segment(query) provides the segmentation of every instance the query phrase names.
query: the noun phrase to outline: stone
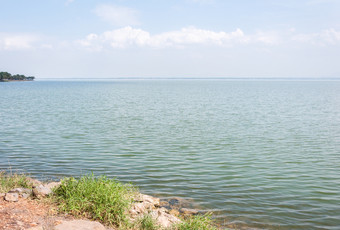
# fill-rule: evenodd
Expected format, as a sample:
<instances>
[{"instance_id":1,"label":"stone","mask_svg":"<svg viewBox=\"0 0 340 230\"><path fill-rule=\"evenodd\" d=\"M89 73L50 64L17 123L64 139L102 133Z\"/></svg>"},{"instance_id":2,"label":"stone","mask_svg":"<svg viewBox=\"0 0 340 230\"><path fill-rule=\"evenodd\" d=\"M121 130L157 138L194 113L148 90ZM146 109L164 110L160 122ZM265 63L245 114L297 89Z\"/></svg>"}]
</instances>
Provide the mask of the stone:
<instances>
[{"instance_id":1,"label":"stone","mask_svg":"<svg viewBox=\"0 0 340 230\"><path fill-rule=\"evenodd\" d=\"M9 193L18 193L19 195L19 197L21 197L25 199L31 196L32 192L32 190L27 188L17 188L10 190Z\"/></svg>"},{"instance_id":2,"label":"stone","mask_svg":"<svg viewBox=\"0 0 340 230\"><path fill-rule=\"evenodd\" d=\"M20 197L24 199L26 199L30 197L32 193L22 193L24 194L20 194Z\"/></svg>"},{"instance_id":3,"label":"stone","mask_svg":"<svg viewBox=\"0 0 340 230\"><path fill-rule=\"evenodd\" d=\"M169 205L171 209L179 209L181 207L190 205L188 204L190 203L186 200L182 198L177 197L173 197L173 198L166 199L162 202L168 202Z\"/></svg>"},{"instance_id":4,"label":"stone","mask_svg":"<svg viewBox=\"0 0 340 230\"><path fill-rule=\"evenodd\" d=\"M181 208L179 211L185 215L197 215L198 214L198 210L186 208Z\"/></svg>"},{"instance_id":5,"label":"stone","mask_svg":"<svg viewBox=\"0 0 340 230\"><path fill-rule=\"evenodd\" d=\"M149 203L154 205L155 206L159 207L160 205L160 199L158 198L143 194L139 194L136 199L137 202Z\"/></svg>"},{"instance_id":6,"label":"stone","mask_svg":"<svg viewBox=\"0 0 340 230\"><path fill-rule=\"evenodd\" d=\"M26 177L26 181L31 184L34 186L32 187L34 187L38 186L42 184L43 183L38 180L28 177L27 179Z\"/></svg>"},{"instance_id":7,"label":"stone","mask_svg":"<svg viewBox=\"0 0 340 230\"><path fill-rule=\"evenodd\" d=\"M0 198L6 197L4 196L7 194L3 193L0 193Z\"/></svg>"},{"instance_id":8,"label":"stone","mask_svg":"<svg viewBox=\"0 0 340 230\"><path fill-rule=\"evenodd\" d=\"M33 190L33 195L38 198L47 196L48 195L52 193L52 190L48 187L41 184L41 185L36 186Z\"/></svg>"},{"instance_id":9,"label":"stone","mask_svg":"<svg viewBox=\"0 0 340 230\"><path fill-rule=\"evenodd\" d=\"M165 201L161 201L160 204L161 207L170 207L170 206L169 202Z\"/></svg>"},{"instance_id":10,"label":"stone","mask_svg":"<svg viewBox=\"0 0 340 230\"><path fill-rule=\"evenodd\" d=\"M175 209L171 209L169 212L169 214L170 214L174 216L179 216L180 214L180 212L179 211Z\"/></svg>"},{"instance_id":11,"label":"stone","mask_svg":"<svg viewBox=\"0 0 340 230\"><path fill-rule=\"evenodd\" d=\"M142 215L147 212L152 210L160 206L160 199L148 195L142 194L137 194L139 195L135 197L135 199L134 203L129 211L129 213L133 219Z\"/></svg>"},{"instance_id":12,"label":"stone","mask_svg":"<svg viewBox=\"0 0 340 230\"><path fill-rule=\"evenodd\" d=\"M46 187L52 190L58 188L61 184L61 182L51 182L47 184Z\"/></svg>"},{"instance_id":13,"label":"stone","mask_svg":"<svg viewBox=\"0 0 340 230\"><path fill-rule=\"evenodd\" d=\"M73 220L71 221L63 221L54 228L56 230L106 230L106 229L103 225L98 222L85 220Z\"/></svg>"},{"instance_id":14,"label":"stone","mask_svg":"<svg viewBox=\"0 0 340 230\"><path fill-rule=\"evenodd\" d=\"M168 213L163 209L161 208L162 209L155 210L150 213L151 217L156 221L158 225L162 226L164 228L168 228L174 224L180 223L181 221L180 219Z\"/></svg>"},{"instance_id":15,"label":"stone","mask_svg":"<svg viewBox=\"0 0 340 230\"><path fill-rule=\"evenodd\" d=\"M6 193L5 196L5 200L11 202L17 202L19 198L19 194L17 193Z\"/></svg>"},{"instance_id":16,"label":"stone","mask_svg":"<svg viewBox=\"0 0 340 230\"><path fill-rule=\"evenodd\" d=\"M20 193L18 194L26 193L30 193L31 191L31 189L25 188L15 188L11 190L10 189L9 193Z\"/></svg>"},{"instance_id":17,"label":"stone","mask_svg":"<svg viewBox=\"0 0 340 230\"><path fill-rule=\"evenodd\" d=\"M146 208L143 203L136 203L134 204L133 204L129 212L130 214L134 215L138 215L143 213L146 212L147 209Z\"/></svg>"}]
</instances>

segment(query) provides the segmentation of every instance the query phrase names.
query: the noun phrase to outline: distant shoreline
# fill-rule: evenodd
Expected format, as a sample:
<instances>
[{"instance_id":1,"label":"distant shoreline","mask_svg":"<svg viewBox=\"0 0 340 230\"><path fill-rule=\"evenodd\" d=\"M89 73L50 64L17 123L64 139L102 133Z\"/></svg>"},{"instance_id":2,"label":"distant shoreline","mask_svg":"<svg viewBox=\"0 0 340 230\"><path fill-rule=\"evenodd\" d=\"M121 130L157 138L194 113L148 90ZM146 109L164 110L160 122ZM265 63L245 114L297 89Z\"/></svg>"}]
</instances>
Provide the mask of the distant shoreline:
<instances>
[{"instance_id":1,"label":"distant shoreline","mask_svg":"<svg viewBox=\"0 0 340 230\"><path fill-rule=\"evenodd\" d=\"M38 81L90 81L88 82L95 81L340 81L340 78L39 78Z\"/></svg>"},{"instance_id":2,"label":"distant shoreline","mask_svg":"<svg viewBox=\"0 0 340 230\"><path fill-rule=\"evenodd\" d=\"M0 80L0 82L20 82L31 81L35 81L33 80Z\"/></svg>"}]
</instances>

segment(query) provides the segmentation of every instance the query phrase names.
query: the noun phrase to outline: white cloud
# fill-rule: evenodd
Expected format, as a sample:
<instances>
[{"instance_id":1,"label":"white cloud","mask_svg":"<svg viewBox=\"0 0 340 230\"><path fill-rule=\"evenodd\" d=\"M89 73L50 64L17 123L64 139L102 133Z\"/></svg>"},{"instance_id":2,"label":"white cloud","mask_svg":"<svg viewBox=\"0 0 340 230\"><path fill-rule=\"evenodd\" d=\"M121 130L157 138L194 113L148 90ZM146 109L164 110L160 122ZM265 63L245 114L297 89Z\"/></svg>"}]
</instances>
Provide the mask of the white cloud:
<instances>
[{"instance_id":1,"label":"white cloud","mask_svg":"<svg viewBox=\"0 0 340 230\"><path fill-rule=\"evenodd\" d=\"M126 26L139 25L140 23L138 19L138 12L135 10L130 8L118 6L107 4L101 4L96 7L94 11L96 15L104 21L105 21L115 26Z\"/></svg>"},{"instance_id":2,"label":"white cloud","mask_svg":"<svg viewBox=\"0 0 340 230\"><path fill-rule=\"evenodd\" d=\"M258 42L267 44L272 45L276 45L283 42L282 40L283 35L279 33L276 31L258 31L257 33L251 36L250 40L253 42Z\"/></svg>"},{"instance_id":3,"label":"white cloud","mask_svg":"<svg viewBox=\"0 0 340 230\"><path fill-rule=\"evenodd\" d=\"M303 33L294 35L292 38L293 41L296 41L306 43L310 43L316 45L324 45L329 44L333 45L340 44L340 31L336 31L336 30L332 28L330 29L324 30L318 33L304 34Z\"/></svg>"},{"instance_id":4,"label":"white cloud","mask_svg":"<svg viewBox=\"0 0 340 230\"><path fill-rule=\"evenodd\" d=\"M154 35L150 35L149 32L139 29L135 29L131 27L126 27L119 29L105 32L99 35L93 34L88 35L85 39L78 41L78 44L96 50L98 50L108 45L114 48L123 48L133 46L137 46L141 47L145 46L157 48L172 47L181 47L191 45L208 45L229 46L235 43L247 43L249 40L240 29L229 33L223 32L217 32L206 30L198 29L194 27L189 27L176 31L167 32Z\"/></svg>"},{"instance_id":5,"label":"white cloud","mask_svg":"<svg viewBox=\"0 0 340 230\"><path fill-rule=\"evenodd\" d=\"M164 46L168 46L202 44L211 44L224 46L228 46L235 42L240 43L247 42L247 39L241 29L237 29L236 31L228 33L224 32L217 32L194 28L196 27L188 27L177 31L168 32L153 36L151 42L150 40L152 46L160 47Z\"/></svg>"},{"instance_id":6,"label":"white cloud","mask_svg":"<svg viewBox=\"0 0 340 230\"><path fill-rule=\"evenodd\" d=\"M29 49L33 48L34 43L40 40L38 36L34 35L26 34L10 34L0 33L0 50L18 50Z\"/></svg>"}]
</instances>

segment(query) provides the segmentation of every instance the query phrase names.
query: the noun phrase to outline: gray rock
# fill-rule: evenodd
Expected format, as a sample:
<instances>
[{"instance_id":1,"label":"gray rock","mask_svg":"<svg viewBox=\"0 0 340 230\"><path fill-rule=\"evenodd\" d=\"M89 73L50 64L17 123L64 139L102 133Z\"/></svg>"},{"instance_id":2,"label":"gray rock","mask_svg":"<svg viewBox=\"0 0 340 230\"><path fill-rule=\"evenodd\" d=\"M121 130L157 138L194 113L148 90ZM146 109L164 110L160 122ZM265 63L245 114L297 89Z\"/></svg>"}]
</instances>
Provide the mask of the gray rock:
<instances>
[{"instance_id":1,"label":"gray rock","mask_svg":"<svg viewBox=\"0 0 340 230\"><path fill-rule=\"evenodd\" d=\"M32 192L32 190L31 189L23 188L16 188L11 190L10 189L9 193L18 193L19 195L19 197L25 198L25 199L31 196Z\"/></svg>"},{"instance_id":2,"label":"gray rock","mask_svg":"<svg viewBox=\"0 0 340 230\"><path fill-rule=\"evenodd\" d=\"M44 197L52 193L52 190L48 187L41 184L42 185L39 185L34 188L33 189L33 195L38 198Z\"/></svg>"},{"instance_id":3,"label":"gray rock","mask_svg":"<svg viewBox=\"0 0 340 230\"><path fill-rule=\"evenodd\" d=\"M58 188L61 184L61 182L51 182L46 185L44 186L52 190Z\"/></svg>"},{"instance_id":4,"label":"gray rock","mask_svg":"<svg viewBox=\"0 0 340 230\"><path fill-rule=\"evenodd\" d=\"M56 226L55 225L55 230L106 230L106 229L103 225L98 222L91 221L85 220L74 220L70 221L62 221L62 223Z\"/></svg>"},{"instance_id":5,"label":"gray rock","mask_svg":"<svg viewBox=\"0 0 340 230\"><path fill-rule=\"evenodd\" d=\"M32 194L32 192L30 193L24 193L20 194L20 197L24 199L25 199L29 198Z\"/></svg>"},{"instance_id":6,"label":"gray rock","mask_svg":"<svg viewBox=\"0 0 340 230\"><path fill-rule=\"evenodd\" d=\"M139 194L136 198L136 202L149 203L155 206L160 206L160 199L158 198L143 194Z\"/></svg>"},{"instance_id":7,"label":"gray rock","mask_svg":"<svg viewBox=\"0 0 340 230\"><path fill-rule=\"evenodd\" d=\"M167 213L166 209L160 208L162 209L155 210L150 213L151 217L156 221L158 225L162 226L164 228L168 228L174 224L180 223L181 221L180 219L168 213Z\"/></svg>"},{"instance_id":8,"label":"gray rock","mask_svg":"<svg viewBox=\"0 0 340 230\"><path fill-rule=\"evenodd\" d=\"M17 193L6 193L5 196L5 200L11 202L17 202L19 198L19 194Z\"/></svg>"},{"instance_id":9,"label":"gray rock","mask_svg":"<svg viewBox=\"0 0 340 230\"><path fill-rule=\"evenodd\" d=\"M159 198L156 198L148 195L142 194L137 194L139 195L135 197L135 200L132 206L129 211L130 216L132 219L136 219L142 216L146 213L154 209L160 205L160 201Z\"/></svg>"},{"instance_id":10,"label":"gray rock","mask_svg":"<svg viewBox=\"0 0 340 230\"><path fill-rule=\"evenodd\" d=\"M38 180L28 177L27 179L26 177L26 181L31 184L35 187L40 185L43 183Z\"/></svg>"},{"instance_id":11,"label":"gray rock","mask_svg":"<svg viewBox=\"0 0 340 230\"><path fill-rule=\"evenodd\" d=\"M15 188L11 190L10 189L9 193L16 193L20 194L25 193L31 193L31 189L25 188Z\"/></svg>"}]
</instances>

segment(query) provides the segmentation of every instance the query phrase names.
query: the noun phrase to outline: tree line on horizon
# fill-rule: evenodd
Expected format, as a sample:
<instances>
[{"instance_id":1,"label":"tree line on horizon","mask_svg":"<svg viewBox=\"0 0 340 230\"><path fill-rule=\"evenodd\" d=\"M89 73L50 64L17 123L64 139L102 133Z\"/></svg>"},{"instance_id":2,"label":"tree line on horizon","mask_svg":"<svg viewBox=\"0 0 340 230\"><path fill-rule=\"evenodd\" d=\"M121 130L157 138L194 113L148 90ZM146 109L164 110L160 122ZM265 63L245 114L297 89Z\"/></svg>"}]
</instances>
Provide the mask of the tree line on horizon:
<instances>
[{"instance_id":1,"label":"tree line on horizon","mask_svg":"<svg viewBox=\"0 0 340 230\"><path fill-rule=\"evenodd\" d=\"M21 74L17 74L13 75L7 72L0 72L0 81L17 81L15 80L22 81L32 81L36 78L33 76L26 76Z\"/></svg>"}]
</instances>

